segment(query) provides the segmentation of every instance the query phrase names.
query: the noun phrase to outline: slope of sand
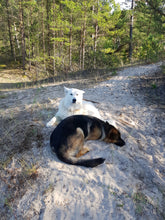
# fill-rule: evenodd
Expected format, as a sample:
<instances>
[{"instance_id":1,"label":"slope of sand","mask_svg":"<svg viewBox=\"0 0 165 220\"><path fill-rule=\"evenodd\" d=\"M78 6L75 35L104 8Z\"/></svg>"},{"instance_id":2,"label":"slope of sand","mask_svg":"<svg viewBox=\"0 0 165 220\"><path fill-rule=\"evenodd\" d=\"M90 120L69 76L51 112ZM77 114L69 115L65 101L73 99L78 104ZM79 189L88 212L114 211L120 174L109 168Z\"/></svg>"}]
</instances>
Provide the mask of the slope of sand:
<instances>
[{"instance_id":1,"label":"slope of sand","mask_svg":"<svg viewBox=\"0 0 165 220\"><path fill-rule=\"evenodd\" d=\"M140 80L141 75L146 77L158 70L161 63L127 68L118 72L118 75L105 82L100 83L91 88L81 88L85 90L84 98L98 102L96 106L99 110L102 117L106 120L112 119L116 121L117 126L121 133L122 137L127 144L121 148L112 144L109 145L99 141L89 141L85 144L92 150L83 158L90 158L101 157L106 158L105 163L95 168L87 168L76 166L67 165L57 159L56 155L52 154L49 145L49 137L53 129L44 127L43 130L45 134L44 146L42 149L32 148L33 156L29 155L29 161L33 158L38 164L38 171L39 175L35 184L30 186L18 203L13 216L11 219L52 220L61 220L65 219L72 220L86 220L90 219L97 220L106 220L110 219L117 220L146 219L153 220L165 218L165 132L165 111L159 110L165 107L162 103L158 104L148 104L142 99L142 95L134 90L135 87L134 80ZM50 98L51 102L46 106L49 108L54 108L56 113L60 98L63 98L63 86L53 86L45 87L44 98ZM48 114L44 124L54 115ZM75 87L71 83L68 87Z\"/></svg>"}]
</instances>

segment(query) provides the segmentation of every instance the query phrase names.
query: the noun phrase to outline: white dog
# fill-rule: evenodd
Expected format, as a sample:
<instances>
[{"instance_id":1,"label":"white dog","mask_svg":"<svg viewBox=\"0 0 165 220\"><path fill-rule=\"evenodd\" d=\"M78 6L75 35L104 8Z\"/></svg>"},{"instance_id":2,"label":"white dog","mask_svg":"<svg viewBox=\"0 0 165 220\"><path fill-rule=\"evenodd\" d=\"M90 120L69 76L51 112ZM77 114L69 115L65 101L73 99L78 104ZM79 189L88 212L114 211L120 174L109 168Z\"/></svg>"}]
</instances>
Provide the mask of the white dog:
<instances>
[{"instance_id":1,"label":"white dog","mask_svg":"<svg viewBox=\"0 0 165 220\"><path fill-rule=\"evenodd\" d=\"M82 114L85 115L89 115L94 116L101 119L99 112L93 104L93 103L83 100L83 97L84 91L82 90L71 88L70 89L65 87L64 86L65 97L60 101L59 108L56 114L46 125L48 127L50 127L54 125L54 124L58 124L60 121L69 116L74 115Z\"/></svg>"}]
</instances>

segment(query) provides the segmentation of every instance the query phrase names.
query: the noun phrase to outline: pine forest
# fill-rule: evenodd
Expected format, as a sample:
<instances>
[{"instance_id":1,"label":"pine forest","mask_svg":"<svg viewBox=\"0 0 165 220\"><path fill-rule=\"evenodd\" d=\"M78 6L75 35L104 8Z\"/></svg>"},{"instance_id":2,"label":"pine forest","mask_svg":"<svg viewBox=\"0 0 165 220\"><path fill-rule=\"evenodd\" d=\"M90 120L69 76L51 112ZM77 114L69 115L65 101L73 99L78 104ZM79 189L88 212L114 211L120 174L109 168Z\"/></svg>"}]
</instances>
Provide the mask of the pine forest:
<instances>
[{"instance_id":1,"label":"pine forest","mask_svg":"<svg viewBox=\"0 0 165 220\"><path fill-rule=\"evenodd\" d=\"M128 63L140 61L147 62L153 62L164 58L165 46L165 4L164 0L132 0L132 5L130 10L121 10L119 4L116 4L114 0L60 0L0 0L0 64L9 63L13 65L19 65L25 70L32 71L36 68L46 76L54 76L61 73L75 72L80 70L91 69L101 69L121 66Z\"/></svg>"}]
</instances>

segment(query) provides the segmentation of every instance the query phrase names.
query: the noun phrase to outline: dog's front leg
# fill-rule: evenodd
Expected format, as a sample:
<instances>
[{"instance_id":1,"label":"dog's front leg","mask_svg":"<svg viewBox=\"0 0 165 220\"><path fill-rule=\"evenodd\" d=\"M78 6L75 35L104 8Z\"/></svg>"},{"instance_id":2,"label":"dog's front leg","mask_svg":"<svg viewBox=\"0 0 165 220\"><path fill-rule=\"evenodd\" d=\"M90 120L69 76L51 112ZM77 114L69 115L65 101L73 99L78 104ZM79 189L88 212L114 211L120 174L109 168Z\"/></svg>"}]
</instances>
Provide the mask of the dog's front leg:
<instances>
[{"instance_id":1,"label":"dog's front leg","mask_svg":"<svg viewBox=\"0 0 165 220\"><path fill-rule=\"evenodd\" d=\"M51 127L55 124L56 120L56 119L55 115L46 125L46 127Z\"/></svg>"}]
</instances>

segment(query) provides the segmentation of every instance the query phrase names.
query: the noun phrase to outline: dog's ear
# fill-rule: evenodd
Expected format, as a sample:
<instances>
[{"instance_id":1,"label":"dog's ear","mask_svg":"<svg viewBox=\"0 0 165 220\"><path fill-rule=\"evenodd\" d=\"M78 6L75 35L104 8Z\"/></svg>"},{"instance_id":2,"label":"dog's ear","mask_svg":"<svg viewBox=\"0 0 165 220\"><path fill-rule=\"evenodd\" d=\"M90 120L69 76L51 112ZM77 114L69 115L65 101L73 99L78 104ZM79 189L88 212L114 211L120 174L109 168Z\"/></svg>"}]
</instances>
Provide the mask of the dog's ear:
<instances>
[{"instance_id":1,"label":"dog's ear","mask_svg":"<svg viewBox=\"0 0 165 220\"><path fill-rule=\"evenodd\" d=\"M107 134L108 134L112 127L108 122L107 120L104 125L105 131Z\"/></svg>"},{"instance_id":2,"label":"dog's ear","mask_svg":"<svg viewBox=\"0 0 165 220\"><path fill-rule=\"evenodd\" d=\"M105 127L109 130L111 127L111 126L107 120L105 123Z\"/></svg>"},{"instance_id":3,"label":"dog's ear","mask_svg":"<svg viewBox=\"0 0 165 220\"><path fill-rule=\"evenodd\" d=\"M67 94L69 90L70 89L64 86L64 90L65 94Z\"/></svg>"}]
</instances>

